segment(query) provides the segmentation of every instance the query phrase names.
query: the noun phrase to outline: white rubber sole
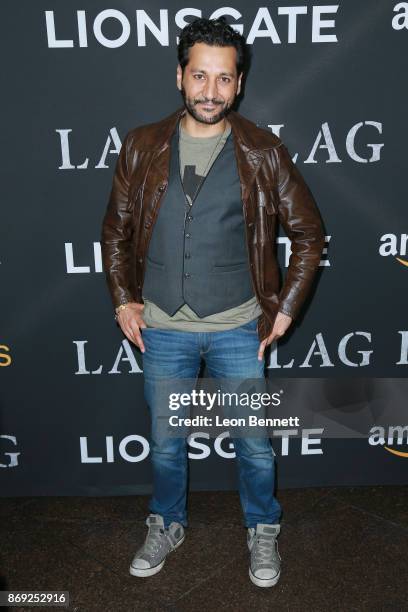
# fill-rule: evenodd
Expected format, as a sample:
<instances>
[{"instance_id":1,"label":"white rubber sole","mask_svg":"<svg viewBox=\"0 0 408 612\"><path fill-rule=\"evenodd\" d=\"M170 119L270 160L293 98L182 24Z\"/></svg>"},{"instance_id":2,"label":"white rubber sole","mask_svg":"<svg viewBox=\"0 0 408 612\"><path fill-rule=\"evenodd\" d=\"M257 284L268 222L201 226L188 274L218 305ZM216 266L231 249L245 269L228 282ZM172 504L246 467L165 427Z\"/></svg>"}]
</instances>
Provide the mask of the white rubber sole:
<instances>
[{"instance_id":1,"label":"white rubber sole","mask_svg":"<svg viewBox=\"0 0 408 612\"><path fill-rule=\"evenodd\" d=\"M141 577L148 577L156 574L163 568L167 555L158 565L151 568L142 569L140 568L134 568L133 565L130 565L129 572L132 576ZM178 541L174 548L175 549L170 550L168 554L175 551L185 540L185 533L182 538Z\"/></svg>"},{"instance_id":2,"label":"white rubber sole","mask_svg":"<svg viewBox=\"0 0 408 612\"><path fill-rule=\"evenodd\" d=\"M280 570L279 572L274 578L268 579L262 579L255 577L249 568L249 575L251 580L256 586L263 587L270 587L276 585L280 577Z\"/></svg>"}]
</instances>

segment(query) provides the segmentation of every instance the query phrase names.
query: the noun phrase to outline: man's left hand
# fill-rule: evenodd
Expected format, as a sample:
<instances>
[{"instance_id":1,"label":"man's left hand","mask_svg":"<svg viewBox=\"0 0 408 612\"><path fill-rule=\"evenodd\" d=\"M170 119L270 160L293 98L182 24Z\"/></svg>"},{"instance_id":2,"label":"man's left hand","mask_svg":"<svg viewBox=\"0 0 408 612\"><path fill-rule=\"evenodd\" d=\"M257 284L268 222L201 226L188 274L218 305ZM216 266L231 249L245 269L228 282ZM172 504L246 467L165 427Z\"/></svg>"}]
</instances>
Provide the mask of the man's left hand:
<instances>
[{"instance_id":1,"label":"man's left hand","mask_svg":"<svg viewBox=\"0 0 408 612\"><path fill-rule=\"evenodd\" d=\"M275 320L273 328L271 334L260 343L258 353L258 360L262 360L266 346L270 345L275 338L282 337L290 325L292 321L292 317L281 312L278 312Z\"/></svg>"}]
</instances>

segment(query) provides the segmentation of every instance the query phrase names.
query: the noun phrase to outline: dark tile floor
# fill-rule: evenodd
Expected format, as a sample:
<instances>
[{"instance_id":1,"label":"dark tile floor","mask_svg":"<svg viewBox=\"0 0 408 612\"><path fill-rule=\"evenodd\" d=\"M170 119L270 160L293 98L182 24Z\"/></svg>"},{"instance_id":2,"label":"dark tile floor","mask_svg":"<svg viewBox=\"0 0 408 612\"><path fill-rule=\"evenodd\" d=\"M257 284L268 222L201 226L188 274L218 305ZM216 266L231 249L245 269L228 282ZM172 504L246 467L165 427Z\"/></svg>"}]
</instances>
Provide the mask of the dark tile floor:
<instances>
[{"instance_id":1,"label":"dark tile floor","mask_svg":"<svg viewBox=\"0 0 408 612\"><path fill-rule=\"evenodd\" d=\"M147 531L144 521L147 514L148 496L100 498L72 497L0 498L2 568L0 575L0 590L65 590L70 592L70 610L109 612L135 611L192 612L205 609L212 612L287 611L408 611L408 487L379 487L294 489L281 491L279 497L284 513L279 544L282 561L281 579L275 587L262 589L252 584L248 576L248 553L237 492L194 492L189 495L189 526L185 543L168 557L162 571L153 577L142 579L129 576L128 567L134 552L143 540ZM46 608L13 608L9 610L38 610Z\"/></svg>"}]
</instances>

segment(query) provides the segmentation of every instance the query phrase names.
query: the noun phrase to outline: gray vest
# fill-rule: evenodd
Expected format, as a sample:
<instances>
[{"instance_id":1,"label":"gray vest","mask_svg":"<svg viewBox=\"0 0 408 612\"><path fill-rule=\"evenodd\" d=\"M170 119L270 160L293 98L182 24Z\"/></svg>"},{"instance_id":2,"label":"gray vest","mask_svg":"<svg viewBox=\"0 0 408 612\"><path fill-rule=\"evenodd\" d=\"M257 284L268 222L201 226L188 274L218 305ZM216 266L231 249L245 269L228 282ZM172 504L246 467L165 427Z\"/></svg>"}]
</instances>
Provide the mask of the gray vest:
<instances>
[{"instance_id":1,"label":"gray vest","mask_svg":"<svg viewBox=\"0 0 408 612\"><path fill-rule=\"evenodd\" d=\"M178 129L176 128L171 140L169 178L167 190L161 202L159 212L154 225L148 249L142 295L172 317L185 302L200 317L205 317L240 305L254 296L248 256L239 177L234 148L233 131L229 135L224 146L213 163L200 188L186 219L184 217L187 204L180 175L178 145Z\"/></svg>"}]
</instances>

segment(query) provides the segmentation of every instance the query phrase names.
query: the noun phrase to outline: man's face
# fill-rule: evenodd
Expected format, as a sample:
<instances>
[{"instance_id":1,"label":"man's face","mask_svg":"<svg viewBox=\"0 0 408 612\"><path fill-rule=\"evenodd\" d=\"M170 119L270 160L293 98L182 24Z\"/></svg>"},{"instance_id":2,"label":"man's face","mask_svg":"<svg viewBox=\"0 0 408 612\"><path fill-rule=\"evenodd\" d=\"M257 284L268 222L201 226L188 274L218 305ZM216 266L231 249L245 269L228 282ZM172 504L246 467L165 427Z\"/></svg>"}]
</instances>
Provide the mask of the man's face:
<instances>
[{"instance_id":1,"label":"man's face","mask_svg":"<svg viewBox=\"0 0 408 612\"><path fill-rule=\"evenodd\" d=\"M177 66L177 86L181 93L187 110L199 123L215 124L222 120L228 112L241 88L242 72L238 78L236 68L236 49L232 46L227 47L211 46L201 42L193 45L189 50L189 60L184 70L183 77L180 65Z\"/></svg>"}]
</instances>

